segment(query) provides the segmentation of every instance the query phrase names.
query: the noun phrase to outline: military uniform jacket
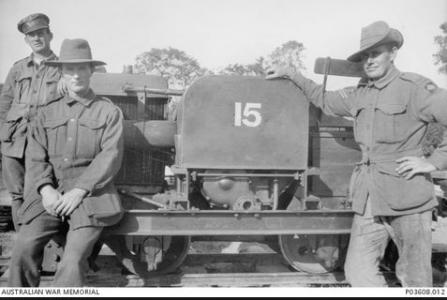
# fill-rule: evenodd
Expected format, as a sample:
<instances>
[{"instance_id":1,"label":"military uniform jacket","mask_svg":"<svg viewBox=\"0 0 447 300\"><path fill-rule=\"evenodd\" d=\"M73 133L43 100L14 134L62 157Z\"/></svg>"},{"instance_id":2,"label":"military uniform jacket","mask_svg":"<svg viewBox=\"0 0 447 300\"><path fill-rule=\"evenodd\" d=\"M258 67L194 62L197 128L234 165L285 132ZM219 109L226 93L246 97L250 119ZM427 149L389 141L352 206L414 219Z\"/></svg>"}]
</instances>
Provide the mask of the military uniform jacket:
<instances>
[{"instance_id":1,"label":"military uniform jacket","mask_svg":"<svg viewBox=\"0 0 447 300\"><path fill-rule=\"evenodd\" d=\"M113 181L121 166L123 154L123 118L121 110L108 99L96 96L90 89L88 97L76 100L67 95L50 103L41 109L36 119L36 125L32 129L28 138L29 142L26 153L25 201L19 212L22 223L26 223L44 211L41 199L38 195L39 188L49 183L61 193L67 192L74 188L80 188L85 190L89 193L71 215L69 219L70 225L74 228L86 226L107 226L116 223L122 217L123 209Z\"/></svg>"},{"instance_id":2,"label":"military uniform jacket","mask_svg":"<svg viewBox=\"0 0 447 300\"><path fill-rule=\"evenodd\" d=\"M398 174L395 170L398 166L396 160L405 156L422 156L422 142L427 130L428 122L439 122L443 125L447 126L447 100L440 97L431 97L437 88L431 81L419 75L412 73L401 73L394 67L382 78L376 81L361 80L358 86L337 91L329 91L324 93L323 88L300 74L291 79L297 83L311 102L322 109L327 114L354 118L354 131L355 139L362 151L362 160L356 165L351 179L350 190L350 198L353 202L353 211L363 215L368 195L371 202L372 214L376 216L391 216L409 214L424 211L435 207L437 203L434 193L434 189L430 176L419 174L408 180ZM445 169L447 165L447 140L444 134L444 140L438 148L426 159L439 169Z\"/></svg>"},{"instance_id":3,"label":"military uniform jacket","mask_svg":"<svg viewBox=\"0 0 447 300\"><path fill-rule=\"evenodd\" d=\"M49 100L53 100L59 97L57 90L57 85L61 75L58 67L54 66L46 66L43 61L38 67L34 62L32 54L30 56L15 63L8 74L0 96L0 132L1 152L5 155L19 158L23 157L26 141L26 133L36 115L38 109ZM52 60L58 58L53 54L46 60Z\"/></svg>"}]
</instances>

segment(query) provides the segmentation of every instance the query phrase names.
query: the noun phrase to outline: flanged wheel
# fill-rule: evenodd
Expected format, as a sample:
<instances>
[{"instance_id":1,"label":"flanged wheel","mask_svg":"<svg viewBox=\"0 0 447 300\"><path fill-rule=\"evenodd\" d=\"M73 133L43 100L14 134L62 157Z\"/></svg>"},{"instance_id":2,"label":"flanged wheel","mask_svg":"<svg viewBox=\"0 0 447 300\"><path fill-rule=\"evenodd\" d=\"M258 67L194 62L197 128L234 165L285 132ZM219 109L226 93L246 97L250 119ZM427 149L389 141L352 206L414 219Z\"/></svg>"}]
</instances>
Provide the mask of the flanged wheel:
<instances>
[{"instance_id":1,"label":"flanged wheel","mask_svg":"<svg viewBox=\"0 0 447 300\"><path fill-rule=\"evenodd\" d=\"M332 235L281 235L279 238L279 243L282 255L289 264L292 267L297 270L313 274L320 274L330 272L332 271L343 263L341 252L342 246L347 238L346 236Z\"/></svg>"},{"instance_id":2,"label":"flanged wheel","mask_svg":"<svg viewBox=\"0 0 447 300\"><path fill-rule=\"evenodd\" d=\"M178 236L148 237L144 240L142 252L138 255L132 252L127 248L125 238L124 236L114 236L105 243L115 252L117 257L128 271L141 277L151 276L169 273L174 271L182 264L188 253L190 246L191 240L189 236Z\"/></svg>"}]
</instances>

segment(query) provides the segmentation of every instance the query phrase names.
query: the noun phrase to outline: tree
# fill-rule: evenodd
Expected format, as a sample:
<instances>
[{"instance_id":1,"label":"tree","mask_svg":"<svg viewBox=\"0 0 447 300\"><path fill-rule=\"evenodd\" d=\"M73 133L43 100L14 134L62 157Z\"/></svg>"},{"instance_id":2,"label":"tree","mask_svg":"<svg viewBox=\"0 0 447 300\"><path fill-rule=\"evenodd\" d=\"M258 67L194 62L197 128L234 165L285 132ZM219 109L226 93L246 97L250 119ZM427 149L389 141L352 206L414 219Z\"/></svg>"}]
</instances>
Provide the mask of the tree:
<instances>
[{"instance_id":1,"label":"tree","mask_svg":"<svg viewBox=\"0 0 447 300\"><path fill-rule=\"evenodd\" d=\"M303 44L296 41L289 41L278 47L268 55L267 54L267 58L260 57L252 64L243 65L241 64L231 64L226 67L217 74L233 74L255 76L264 76L266 70L269 66L278 64L283 65L290 66L294 68L298 71L305 68L302 60L304 48Z\"/></svg>"},{"instance_id":2,"label":"tree","mask_svg":"<svg viewBox=\"0 0 447 300\"><path fill-rule=\"evenodd\" d=\"M195 79L203 75L207 71L201 68L197 61L193 58L189 56L183 51L170 47L162 49L154 48L137 56L136 59L135 70L139 73L153 74L160 75L168 79L170 86L185 87L189 86Z\"/></svg>"},{"instance_id":3,"label":"tree","mask_svg":"<svg viewBox=\"0 0 447 300\"><path fill-rule=\"evenodd\" d=\"M236 75L253 76L260 76L264 75L264 69L263 62L264 64L264 59L263 57L259 57L256 61L255 63L246 65L238 64L239 63L229 65L219 72L219 74L231 75L236 74Z\"/></svg>"},{"instance_id":4,"label":"tree","mask_svg":"<svg viewBox=\"0 0 447 300\"><path fill-rule=\"evenodd\" d=\"M439 69L439 72L447 74L447 22L445 22L439 26L442 31L442 34L434 37L435 42L439 47L438 52L434 54L435 61L435 65L440 65Z\"/></svg>"},{"instance_id":5,"label":"tree","mask_svg":"<svg viewBox=\"0 0 447 300\"><path fill-rule=\"evenodd\" d=\"M305 49L303 44L296 41L289 41L278 47L269 55L265 61L265 67L272 65L282 65L289 66L294 68L298 71L306 68L305 67L302 61L303 56L303 52Z\"/></svg>"}]
</instances>

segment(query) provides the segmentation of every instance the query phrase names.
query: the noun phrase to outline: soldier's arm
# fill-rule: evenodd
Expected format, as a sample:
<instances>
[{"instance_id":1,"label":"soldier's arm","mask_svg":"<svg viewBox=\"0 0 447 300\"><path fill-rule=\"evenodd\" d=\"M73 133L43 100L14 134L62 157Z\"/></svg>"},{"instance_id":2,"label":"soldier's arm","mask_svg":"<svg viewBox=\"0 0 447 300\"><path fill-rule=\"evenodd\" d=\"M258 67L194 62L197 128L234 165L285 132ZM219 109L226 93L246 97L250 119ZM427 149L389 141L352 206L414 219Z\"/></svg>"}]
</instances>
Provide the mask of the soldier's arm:
<instances>
[{"instance_id":1,"label":"soldier's arm","mask_svg":"<svg viewBox=\"0 0 447 300\"><path fill-rule=\"evenodd\" d=\"M54 176L54 172L52 164L49 161L47 136L43 125L44 123L44 117L42 112L39 112L34 125L29 131L27 140L28 144L25 155L27 170L27 178L34 180L34 187L39 194L41 188L47 185L51 185L53 187L57 187Z\"/></svg>"},{"instance_id":2,"label":"soldier's arm","mask_svg":"<svg viewBox=\"0 0 447 300\"><path fill-rule=\"evenodd\" d=\"M107 118L106 125L101 141L101 150L92 161L88 168L81 175L76 182L75 187L84 190L89 194L104 187L111 182L120 169L123 155L123 116L121 111L117 106Z\"/></svg>"},{"instance_id":3,"label":"soldier's arm","mask_svg":"<svg viewBox=\"0 0 447 300\"><path fill-rule=\"evenodd\" d=\"M420 109L420 117L427 122L437 122L447 128L447 90L440 88L433 88L434 90L426 92L419 92L420 95L417 98ZM439 170L443 170L447 169L447 130L444 130L443 135L443 139L439 145L427 159L432 164ZM427 88L432 89L429 82L427 83Z\"/></svg>"},{"instance_id":4,"label":"soldier's arm","mask_svg":"<svg viewBox=\"0 0 447 300\"><path fill-rule=\"evenodd\" d=\"M303 92L310 101L318 107L322 109L325 114L340 116L353 116L352 110L353 106L354 89L350 88L333 91L324 91L323 85L320 85L298 73L289 77Z\"/></svg>"},{"instance_id":5,"label":"soldier's arm","mask_svg":"<svg viewBox=\"0 0 447 300\"><path fill-rule=\"evenodd\" d=\"M7 112L8 112L11 106L11 104L14 98L16 79L16 71L14 67L9 71L1 92L0 97L0 127L2 126L6 119Z\"/></svg>"}]
</instances>

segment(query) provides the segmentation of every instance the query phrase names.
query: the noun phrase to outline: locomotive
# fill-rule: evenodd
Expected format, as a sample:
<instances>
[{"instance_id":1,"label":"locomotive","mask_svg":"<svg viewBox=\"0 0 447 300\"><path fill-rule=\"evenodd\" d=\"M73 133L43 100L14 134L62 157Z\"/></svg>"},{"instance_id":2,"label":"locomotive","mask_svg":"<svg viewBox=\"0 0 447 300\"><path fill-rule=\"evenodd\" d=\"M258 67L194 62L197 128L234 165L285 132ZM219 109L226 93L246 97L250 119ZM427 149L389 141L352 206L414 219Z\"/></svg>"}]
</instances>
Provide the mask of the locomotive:
<instances>
[{"instance_id":1,"label":"locomotive","mask_svg":"<svg viewBox=\"0 0 447 300\"><path fill-rule=\"evenodd\" d=\"M208 76L198 79L185 91L171 90L163 77L152 75L117 73L94 73L90 83L96 94L109 98L124 112L124 154L122 166L115 181L126 211L120 223L105 229L102 241L115 253L117 258L128 271L142 277L168 273L177 269L185 259L193 241L207 240L220 241L261 241L280 254L286 263L295 270L315 274L330 272L342 266L348 244L353 215L348 195L349 180L354 164L361 159L360 150L354 140L352 120L325 115L308 101L302 92L293 82L285 80L266 80L262 77L244 76ZM340 60L318 59L314 72L324 74L324 85L328 75L360 76L361 68L357 65ZM52 242L45 248L43 270L54 271L64 242ZM446 247L445 228L434 232L434 253L443 253L436 258L444 268ZM174 116L169 113L168 106L172 97L181 97ZM396 259L396 251L387 251L386 259L391 262ZM447 182L447 176L441 172L435 176L441 182ZM99 243L90 262L94 270L94 257L102 249ZM172 171L172 176L165 175L167 165ZM439 211L446 217L446 204Z\"/></svg>"},{"instance_id":2,"label":"locomotive","mask_svg":"<svg viewBox=\"0 0 447 300\"><path fill-rule=\"evenodd\" d=\"M361 156L353 139L352 124L347 120L325 116L308 102L301 90L289 81L247 76L206 76L196 81L184 92L169 90L163 78L150 75L95 73L92 79L92 87L97 94L109 98L122 109L125 117L125 150L123 166L116 180L126 212L120 223L106 230L106 243L130 272L143 276L165 273L175 270L184 261L192 241L211 237L216 240L264 240L274 250L280 252L287 263L296 270L319 274L332 271L343 263L353 216L347 197L349 180L353 165ZM183 95L177 109L177 119L167 118L166 110L169 97ZM166 182L164 172L166 165L171 165L173 176L171 185Z\"/></svg>"}]
</instances>

